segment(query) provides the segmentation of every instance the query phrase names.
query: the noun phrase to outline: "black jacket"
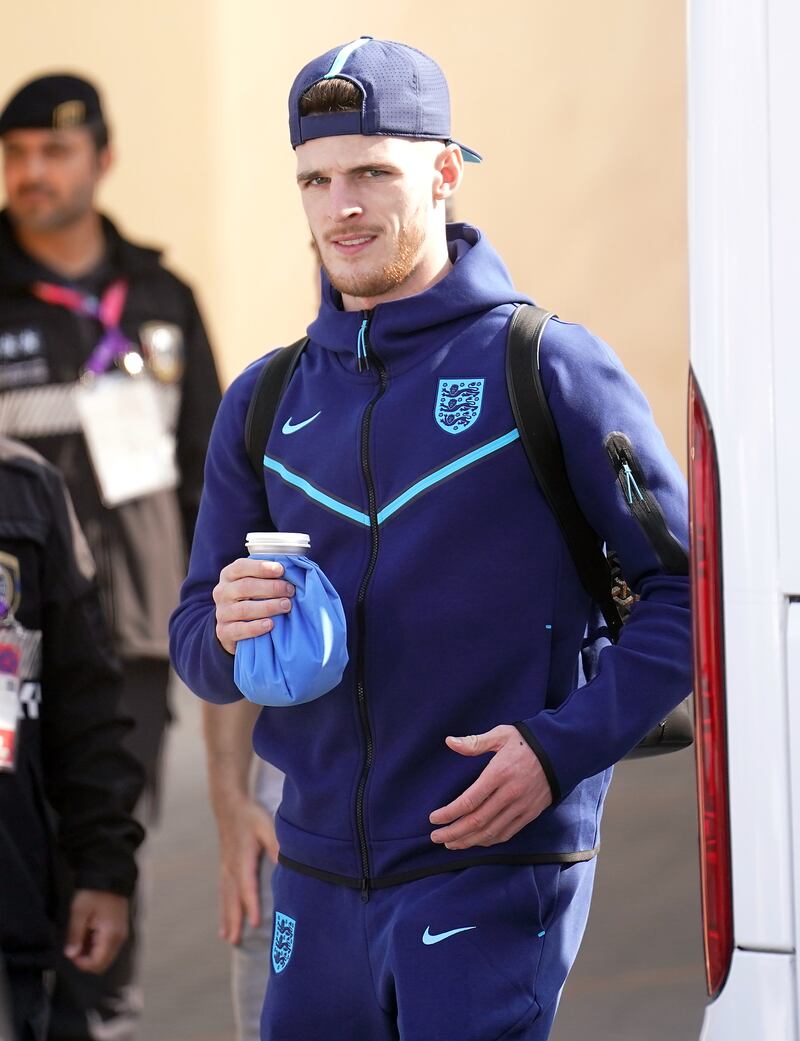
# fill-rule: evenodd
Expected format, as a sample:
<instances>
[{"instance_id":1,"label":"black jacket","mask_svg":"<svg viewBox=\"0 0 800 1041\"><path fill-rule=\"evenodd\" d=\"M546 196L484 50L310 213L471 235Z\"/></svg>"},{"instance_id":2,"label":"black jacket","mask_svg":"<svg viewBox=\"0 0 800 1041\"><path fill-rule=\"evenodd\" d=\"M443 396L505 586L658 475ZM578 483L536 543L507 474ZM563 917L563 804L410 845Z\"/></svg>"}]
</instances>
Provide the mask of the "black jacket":
<instances>
[{"instance_id":1,"label":"black jacket","mask_svg":"<svg viewBox=\"0 0 800 1041\"><path fill-rule=\"evenodd\" d=\"M0 434L26 442L59 468L65 479L97 565L100 590L117 652L124 658L167 657L167 620L177 598L201 493L205 452L220 396L218 379L203 323L190 288L162 266L158 251L133 245L122 237L110 221L103 219L108 253L96 272L76 283L68 283L25 254L16 243L6 211L0 214ZM102 505L76 414L67 396L101 335L100 323L34 297L29 288L37 280L70 284L98 296L115 279L123 276L129 281L129 292L120 327L134 344L140 344L146 322L168 323L182 333L184 364L182 377L157 384L173 414L180 483L177 491L164 491L108 509Z\"/></svg>"},{"instance_id":2,"label":"black jacket","mask_svg":"<svg viewBox=\"0 0 800 1041\"><path fill-rule=\"evenodd\" d=\"M136 875L133 853L144 834L130 814L144 784L142 770L119 743L129 724L118 715L119 672L110 645L93 575L92 561L58 472L26 447L0 438L0 594L11 604L20 626L43 633L40 675L26 676L21 692L15 772L0 772L0 952L11 966L46 966L51 962L59 904L52 862L58 847L72 870L75 887L131 894Z\"/></svg>"}]
</instances>

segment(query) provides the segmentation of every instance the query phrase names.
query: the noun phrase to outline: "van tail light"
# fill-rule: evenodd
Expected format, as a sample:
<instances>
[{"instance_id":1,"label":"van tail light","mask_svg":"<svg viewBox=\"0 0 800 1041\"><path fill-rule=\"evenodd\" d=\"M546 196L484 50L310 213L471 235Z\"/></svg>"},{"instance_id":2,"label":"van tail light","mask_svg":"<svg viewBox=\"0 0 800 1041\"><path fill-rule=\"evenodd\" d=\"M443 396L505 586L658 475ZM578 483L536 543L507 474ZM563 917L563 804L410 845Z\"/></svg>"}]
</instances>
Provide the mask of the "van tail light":
<instances>
[{"instance_id":1,"label":"van tail light","mask_svg":"<svg viewBox=\"0 0 800 1041\"><path fill-rule=\"evenodd\" d=\"M692 600L697 781L704 943L708 994L713 997L719 993L727 976L733 954L733 920L726 731L719 490L716 450L709 417L693 372L690 372L688 409L689 437L690 545Z\"/></svg>"}]
</instances>

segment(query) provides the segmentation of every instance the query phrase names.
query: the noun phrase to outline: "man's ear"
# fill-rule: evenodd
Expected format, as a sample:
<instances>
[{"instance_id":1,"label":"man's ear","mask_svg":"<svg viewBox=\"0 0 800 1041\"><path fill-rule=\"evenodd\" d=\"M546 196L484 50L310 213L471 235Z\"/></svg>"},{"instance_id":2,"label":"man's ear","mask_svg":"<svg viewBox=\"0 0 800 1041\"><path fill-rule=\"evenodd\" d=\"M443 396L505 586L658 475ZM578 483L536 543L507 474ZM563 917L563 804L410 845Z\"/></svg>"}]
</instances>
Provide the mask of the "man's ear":
<instances>
[{"instance_id":1,"label":"man's ear","mask_svg":"<svg viewBox=\"0 0 800 1041\"><path fill-rule=\"evenodd\" d=\"M434 201L446 200L453 195L460 185L463 175L464 161L460 147L456 144L449 144L439 153L436 159L436 177L434 183Z\"/></svg>"},{"instance_id":2,"label":"man's ear","mask_svg":"<svg viewBox=\"0 0 800 1041\"><path fill-rule=\"evenodd\" d=\"M103 179L112 166L115 158L110 145L106 145L98 151L97 159L98 177Z\"/></svg>"}]
</instances>

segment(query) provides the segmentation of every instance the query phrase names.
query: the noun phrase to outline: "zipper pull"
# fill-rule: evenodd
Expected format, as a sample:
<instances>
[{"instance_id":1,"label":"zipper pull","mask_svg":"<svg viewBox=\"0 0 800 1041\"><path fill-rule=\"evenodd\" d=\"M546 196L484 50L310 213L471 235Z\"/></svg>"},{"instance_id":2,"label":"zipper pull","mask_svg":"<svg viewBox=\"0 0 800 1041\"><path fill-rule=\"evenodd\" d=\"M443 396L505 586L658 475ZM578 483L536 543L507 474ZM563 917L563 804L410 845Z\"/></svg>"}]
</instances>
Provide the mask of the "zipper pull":
<instances>
[{"instance_id":1,"label":"zipper pull","mask_svg":"<svg viewBox=\"0 0 800 1041\"><path fill-rule=\"evenodd\" d=\"M361 899L362 903L367 903L369 900L369 878L365 877L362 877L361 884Z\"/></svg>"},{"instance_id":2,"label":"zipper pull","mask_svg":"<svg viewBox=\"0 0 800 1041\"><path fill-rule=\"evenodd\" d=\"M359 374L363 369L369 369L369 364L366 341L366 331L368 323L368 318L363 319L358 333L357 342L357 365Z\"/></svg>"},{"instance_id":3,"label":"zipper pull","mask_svg":"<svg viewBox=\"0 0 800 1041\"><path fill-rule=\"evenodd\" d=\"M624 460L620 475L624 474L626 481L626 490L627 500L629 505L633 505L633 495L634 489L640 501L644 501L644 496L641 491L632 472L631 468L628 462Z\"/></svg>"}]
</instances>

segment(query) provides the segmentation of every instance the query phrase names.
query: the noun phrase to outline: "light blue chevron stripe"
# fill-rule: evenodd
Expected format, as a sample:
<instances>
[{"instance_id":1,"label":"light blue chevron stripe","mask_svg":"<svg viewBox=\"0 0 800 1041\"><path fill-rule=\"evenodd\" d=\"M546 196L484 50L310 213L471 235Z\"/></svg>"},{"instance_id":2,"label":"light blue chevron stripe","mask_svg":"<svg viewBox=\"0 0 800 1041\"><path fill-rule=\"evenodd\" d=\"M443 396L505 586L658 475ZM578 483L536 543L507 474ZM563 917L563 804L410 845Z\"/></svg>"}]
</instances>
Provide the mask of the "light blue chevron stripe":
<instances>
[{"instance_id":1,"label":"light blue chevron stripe","mask_svg":"<svg viewBox=\"0 0 800 1041\"><path fill-rule=\"evenodd\" d=\"M368 36L358 38L342 48L337 54L331 67L323 78L332 78L338 76L347 60L353 52L364 44L370 41L373 38Z\"/></svg>"},{"instance_id":2,"label":"light blue chevron stripe","mask_svg":"<svg viewBox=\"0 0 800 1041\"><path fill-rule=\"evenodd\" d=\"M519 431L515 428L504 435L462 456L415 483L376 514L378 523L381 524L418 495L463 469L501 449L519 439ZM263 459L264 466L320 504L349 519L366 526L370 525L369 515L355 509L321 491L304 478L297 475L275 459L265 455Z\"/></svg>"},{"instance_id":3,"label":"light blue chevron stripe","mask_svg":"<svg viewBox=\"0 0 800 1041\"><path fill-rule=\"evenodd\" d=\"M264 466L278 475L289 484L299 489L312 499L335 512L365 526L370 526L370 519L368 515L356 510L321 491L305 479L300 477L289 470L281 463L266 455L262 458Z\"/></svg>"},{"instance_id":4,"label":"light blue chevron stripe","mask_svg":"<svg viewBox=\"0 0 800 1041\"><path fill-rule=\"evenodd\" d=\"M377 515L378 523L381 524L416 496L460 470L485 457L501 449L519 438L519 432L516 428L506 434L467 454L455 460L412 485L408 489L382 509Z\"/></svg>"}]
</instances>

